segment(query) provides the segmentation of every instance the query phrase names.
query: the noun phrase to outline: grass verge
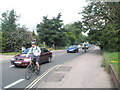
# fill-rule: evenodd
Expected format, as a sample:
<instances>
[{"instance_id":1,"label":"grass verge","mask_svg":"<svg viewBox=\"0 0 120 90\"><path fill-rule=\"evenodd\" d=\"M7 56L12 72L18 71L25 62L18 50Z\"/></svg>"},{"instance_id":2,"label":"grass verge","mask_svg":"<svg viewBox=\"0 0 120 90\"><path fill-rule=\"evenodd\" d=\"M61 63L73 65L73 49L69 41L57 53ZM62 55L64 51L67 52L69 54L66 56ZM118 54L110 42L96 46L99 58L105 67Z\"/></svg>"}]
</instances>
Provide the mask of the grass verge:
<instances>
[{"instance_id":1,"label":"grass verge","mask_svg":"<svg viewBox=\"0 0 120 90\"><path fill-rule=\"evenodd\" d=\"M109 64L113 64L112 65L115 71L119 78L120 76L120 57L119 59L120 52L104 52L103 54L103 58L102 67L103 65L108 73L110 72L109 68Z\"/></svg>"},{"instance_id":2,"label":"grass verge","mask_svg":"<svg viewBox=\"0 0 120 90\"><path fill-rule=\"evenodd\" d=\"M9 53L0 53L2 55L13 55L20 54L20 52L13 52Z\"/></svg>"}]
</instances>

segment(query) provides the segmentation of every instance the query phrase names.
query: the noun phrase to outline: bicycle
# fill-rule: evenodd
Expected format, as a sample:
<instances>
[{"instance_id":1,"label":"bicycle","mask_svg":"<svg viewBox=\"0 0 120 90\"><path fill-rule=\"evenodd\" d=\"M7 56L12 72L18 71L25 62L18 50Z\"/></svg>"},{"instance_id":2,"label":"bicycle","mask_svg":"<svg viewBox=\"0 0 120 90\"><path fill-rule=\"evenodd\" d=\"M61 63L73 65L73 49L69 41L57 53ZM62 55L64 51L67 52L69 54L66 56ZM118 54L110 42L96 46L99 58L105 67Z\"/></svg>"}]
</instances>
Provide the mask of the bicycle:
<instances>
[{"instance_id":1,"label":"bicycle","mask_svg":"<svg viewBox=\"0 0 120 90\"><path fill-rule=\"evenodd\" d=\"M84 47L84 52L86 52L86 47Z\"/></svg>"},{"instance_id":2,"label":"bicycle","mask_svg":"<svg viewBox=\"0 0 120 90\"><path fill-rule=\"evenodd\" d=\"M27 67L25 71L25 78L28 80L31 78L33 73L35 73L37 76L40 72L40 67L42 66L39 67L39 71L37 68L35 62L35 58L33 59L31 59L30 63Z\"/></svg>"}]
</instances>

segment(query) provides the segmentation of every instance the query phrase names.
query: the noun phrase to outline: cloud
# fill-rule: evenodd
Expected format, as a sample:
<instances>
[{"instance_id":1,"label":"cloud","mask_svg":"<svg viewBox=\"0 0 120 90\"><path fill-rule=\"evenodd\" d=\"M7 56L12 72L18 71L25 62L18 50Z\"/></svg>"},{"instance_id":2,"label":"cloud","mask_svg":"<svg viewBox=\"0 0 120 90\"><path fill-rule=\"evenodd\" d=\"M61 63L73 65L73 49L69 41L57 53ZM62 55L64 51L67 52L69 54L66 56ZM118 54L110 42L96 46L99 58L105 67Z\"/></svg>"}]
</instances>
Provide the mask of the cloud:
<instances>
[{"instance_id":1,"label":"cloud","mask_svg":"<svg viewBox=\"0 0 120 90\"><path fill-rule=\"evenodd\" d=\"M25 25L29 28L31 29L35 29L36 25L37 24L42 21L43 16L47 16L47 14L49 18L56 16L61 12L62 15L61 19L63 19L65 24L80 20L81 20L81 16L77 13L81 12L83 6L87 5L88 4L84 1L86 0L2 0L0 4L0 14L6 11L6 10L10 10L9 11L13 9L17 12L18 16L20 14L21 18L20 16L20 24Z\"/></svg>"}]
</instances>

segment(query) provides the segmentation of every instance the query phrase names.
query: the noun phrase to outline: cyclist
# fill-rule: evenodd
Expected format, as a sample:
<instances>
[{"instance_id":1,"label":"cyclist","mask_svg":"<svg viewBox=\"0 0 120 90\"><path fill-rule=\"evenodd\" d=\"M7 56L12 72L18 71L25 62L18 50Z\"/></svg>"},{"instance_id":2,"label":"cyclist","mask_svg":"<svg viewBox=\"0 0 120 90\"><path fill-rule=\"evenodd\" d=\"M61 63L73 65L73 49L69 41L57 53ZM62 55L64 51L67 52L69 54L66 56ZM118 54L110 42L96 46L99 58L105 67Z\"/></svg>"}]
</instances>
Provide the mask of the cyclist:
<instances>
[{"instance_id":1,"label":"cyclist","mask_svg":"<svg viewBox=\"0 0 120 90\"><path fill-rule=\"evenodd\" d=\"M40 47L36 46L36 43L35 42L31 42L32 47L30 49L26 55L27 58L31 52L32 53L33 53L36 65L36 66L39 71L40 65L39 66L40 57L39 59L41 51Z\"/></svg>"},{"instance_id":2,"label":"cyclist","mask_svg":"<svg viewBox=\"0 0 120 90\"><path fill-rule=\"evenodd\" d=\"M84 49L86 53L87 46L88 45L84 44Z\"/></svg>"}]
</instances>

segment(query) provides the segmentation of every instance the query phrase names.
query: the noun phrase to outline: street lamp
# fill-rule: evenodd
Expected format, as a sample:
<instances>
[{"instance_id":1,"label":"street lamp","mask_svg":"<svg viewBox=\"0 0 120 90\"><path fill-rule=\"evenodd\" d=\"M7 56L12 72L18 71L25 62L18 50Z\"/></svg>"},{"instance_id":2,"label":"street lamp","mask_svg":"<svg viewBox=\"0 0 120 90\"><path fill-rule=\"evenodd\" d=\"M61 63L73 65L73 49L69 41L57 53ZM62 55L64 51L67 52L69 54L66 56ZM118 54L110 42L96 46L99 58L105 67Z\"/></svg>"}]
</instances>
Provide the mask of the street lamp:
<instances>
[{"instance_id":1,"label":"street lamp","mask_svg":"<svg viewBox=\"0 0 120 90\"><path fill-rule=\"evenodd\" d=\"M45 46L45 42L43 42L44 48Z\"/></svg>"}]
</instances>

